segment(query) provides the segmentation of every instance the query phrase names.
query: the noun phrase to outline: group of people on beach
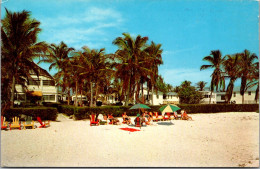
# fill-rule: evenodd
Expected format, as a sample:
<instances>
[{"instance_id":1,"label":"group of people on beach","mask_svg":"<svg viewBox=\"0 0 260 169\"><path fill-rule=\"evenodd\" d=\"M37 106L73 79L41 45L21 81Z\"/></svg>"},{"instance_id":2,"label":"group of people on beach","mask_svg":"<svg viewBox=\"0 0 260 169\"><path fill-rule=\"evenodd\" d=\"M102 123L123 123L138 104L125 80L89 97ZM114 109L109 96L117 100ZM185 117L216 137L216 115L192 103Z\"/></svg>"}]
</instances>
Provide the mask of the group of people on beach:
<instances>
[{"instance_id":1,"label":"group of people on beach","mask_svg":"<svg viewBox=\"0 0 260 169\"><path fill-rule=\"evenodd\" d=\"M136 124L143 125L141 124L150 125L154 123L152 122L156 119L153 119L153 114L152 112L148 113L147 111L143 111L141 114L137 114L137 115L134 120L134 125L138 125ZM102 122L107 123L108 120L109 122L109 124L118 125L122 124L121 123L118 118L113 117L113 115L112 114L104 115L100 113L97 117L96 120L102 123ZM122 123L125 124L129 125L133 125L133 123L130 117L124 112L122 115L123 120ZM185 111L183 111L182 114L181 118L187 119L187 117L192 119L189 115L188 117ZM167 115L166 113L163 117L163 119L167 119Z\"/></svg>"}]
</instances>

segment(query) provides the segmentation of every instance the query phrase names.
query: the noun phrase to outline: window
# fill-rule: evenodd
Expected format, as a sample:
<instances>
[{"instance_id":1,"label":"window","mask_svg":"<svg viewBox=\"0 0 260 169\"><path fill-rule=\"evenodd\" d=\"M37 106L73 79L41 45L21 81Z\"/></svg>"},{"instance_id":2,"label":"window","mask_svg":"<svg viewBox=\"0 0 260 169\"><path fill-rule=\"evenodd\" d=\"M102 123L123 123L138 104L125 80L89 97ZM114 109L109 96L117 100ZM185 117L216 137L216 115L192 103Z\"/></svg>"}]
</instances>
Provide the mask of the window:
<instances>
[{"instance_id":1,"label":"window","mask_svg":"<svg viewBox=\"0 0 260 169\"><path fill-rule=\"evenodd\" d=\"M29 80L28 83L28 85L38 85L39 87L40 83L40 80L38 79L32 79L34 80Z\"/></svg>"},{"instance_id":2,"label":"window","mask_svg":"<svg viewBox=\"0 0 260 169\"><path fill-rule=\"evenodd\" d=\"M24 101L25 99L25 94L16 94L15 96L15 100L19 100Z\"/></svg>"},{"instance_id":3,"label":"window","mask_svg":"<svg viewBox=\"0 0 260 169\"><path fill-rule=\"evenodd\" d=\"M236 93L235 91L233 97L236 97Z\"/></svg>"},{"instance_id":4,"label":"window","mask_svg":"<svg viewBox=\"0 0 260 169\"><path fill-rule=\"evenodd\" d=\"M173 96L174 95L171 95L171 100Z\"/></svg>"},{"instance_id":5,"label":"window","mask_svg":"<svg viewBox=\"0 0 260 169\"><path fill-rule=\"evenodd\" d=\"M49 100L50 101L54 101L55 99L55 95L43 95L43 97L44 101Z\"/></svg>"},{"instance_id":6,"label":"window","mask_svg":"<svg viewBox=\"0 0 260 169\"><path fill-rule=\"evenodd\" d=\"M55 86L55 82L52 80L43 80L43 85L46 86Z\"/></svg>"},{"instance_id":7,"label":"window","mask_svg":"<svg viewBox=\"0 0 260 169\"><path fill-rule=\"evenodd\" d=\"M248 95L251 95L251 91L248 91Z\"/></svg>"},{"instance_id":8,"label":"window","mask_svg":"<svg viewBox=\"0 0 260 169\"><path fill-rule=\"evenodd\" d=\"M225 95L221 95L221 100L225 100Z\"/></svg>"},{"instance_id":9,"label":"window","mask_svg":"<svg viewBox=\"0 0 260 169\"><path fill-rule=\"evenodd\" d=\"M159 95L157 95L157 99L159 99Z\"/></svg>"}]
</instances>

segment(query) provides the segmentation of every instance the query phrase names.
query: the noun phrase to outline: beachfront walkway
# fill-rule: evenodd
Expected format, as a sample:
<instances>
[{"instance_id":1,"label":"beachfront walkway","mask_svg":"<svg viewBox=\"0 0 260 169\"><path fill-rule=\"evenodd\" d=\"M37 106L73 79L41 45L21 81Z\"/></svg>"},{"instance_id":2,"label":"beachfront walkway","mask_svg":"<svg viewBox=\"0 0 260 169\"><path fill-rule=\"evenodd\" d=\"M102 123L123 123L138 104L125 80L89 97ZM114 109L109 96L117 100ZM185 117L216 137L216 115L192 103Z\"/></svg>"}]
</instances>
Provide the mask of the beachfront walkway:
<instances>
[{"instance_id":1,"label":"beachfront walkway","mask_svg":"<svg viewBox=\"0 0 260 169\"><path fill-rule=\"evenodd\" d=\"M173 120L173 125L169 122L162 122L152 126L142 127L140 131L130 133L130 132L118 129L128 125L115 125L89 126L89 120L74 121L62 115L58 115L58 122L51 122L50 128L39 128L32 130L23 130L1 131L1 165L11 167L38 167L57 166L61 167L110 166L147 166L160 167L158 166L171 167L218 167L259 166L259 113L219 113L215 114L199 114L191 115L194 121Z\"/></svg>"}]
</instances>

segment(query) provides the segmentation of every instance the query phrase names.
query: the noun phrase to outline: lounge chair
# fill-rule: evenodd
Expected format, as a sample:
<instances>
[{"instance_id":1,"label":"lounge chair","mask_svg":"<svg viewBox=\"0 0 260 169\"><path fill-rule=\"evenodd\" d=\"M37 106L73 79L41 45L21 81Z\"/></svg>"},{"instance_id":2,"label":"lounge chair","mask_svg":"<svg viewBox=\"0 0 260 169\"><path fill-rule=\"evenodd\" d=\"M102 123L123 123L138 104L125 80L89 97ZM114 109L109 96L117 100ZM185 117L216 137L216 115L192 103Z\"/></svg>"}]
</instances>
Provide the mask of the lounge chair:
<instances>
[{"instance_id":1,"label":"lounge chair","mask_svg":"<svg viewBox=\"0 0 260 169\"><path fill-rule=\"evenodd\" d=\"M165 113L163 117L163 120L166 121L166 120L170 120L170 118L171 114L169 113Z\"/></svg>"},{"instance_id":2,"label":"lounge chair","mask_svg":"<svg viewBox=\"0 0 260 169\"><path fill-rule=\"evenodd\" d=\"M9 123L5 121L5 117L3 116L1 116L1 130L7 130L8 124Z\"/></svg>"},{"instance_id":3,"label":"lounge chair","mask_svg":"<svg viewBox=\"0 0 260 169\"><path fill-rule=\"evenodd\" d=\"M47 128L45 127L50 126L50 120L47 121L49 122L45 121L44 120L44 124L39 116L37 116L37 117L37 121L42 125L38 128Z\"/></svg>"},{"instance_id":4,"label":"lounge chair","mask_svg":"<svg viewBox=\"0 0 260 169\"><path fill-rule=\"evenodd\" d=\"M96 120L96 115L95 114L91 114L90 117L90 126L94 125L98 126L99 124L99 120Z\"/></svg>"},{"instance_id":5,"label":"lounge chair","mask_svg":"<svg viewBox=\"0 0 260 169\"><path fill-rule=\"evenodd\" d=\"M16 116L12 118L13 122L11 123L9 127L10 127L10 131L12 128L19 128L17 129L21 130L21 125L19 121L19 117L16 117Z\"/></svg>"},{"instance_id":6,"label":"lounge chair","mask_svg":"<svg viewBox=\"0 0 260 169\"><path fill-rule=\"evenodd\" d=\"M167 112L169 113L166 113L169 118L169 120L173 120L174 118L174 117L171 113Z\"/></svg>"},{"instance_id":7,"label":"lounge chair","mask_svg":"<svg viewBox=\"0 0 260 169\"><path fill-rule=\"evenodd\" d=\"M155 116L154 121L159 121L163 120L163 117L158 115L158 112L154 112Z\"/></svg>"},{"instance_id":8,"label":"lounge chair","mask_svg":"<svg viewBox=\"0 0 260 169\"><path fill-rule=\"evenodd\" d=\"M188 116L186 112L185 111L182 115L181 119L184 120L190 120L188 119L192 120L192 117Z\"/></svg>"},{"instance_id":9,"label":"lounge chair","mask_svg":"<svg viewBox=\"0 0 260 169\"><path fill-rule=\"evenodd\" d=\"M23 128L25 131L26 127L32 127L33 130L34 128L34 121L33 121L31 116L28 116L25 122L23 122Z\"/></svg>"}]
</instances>

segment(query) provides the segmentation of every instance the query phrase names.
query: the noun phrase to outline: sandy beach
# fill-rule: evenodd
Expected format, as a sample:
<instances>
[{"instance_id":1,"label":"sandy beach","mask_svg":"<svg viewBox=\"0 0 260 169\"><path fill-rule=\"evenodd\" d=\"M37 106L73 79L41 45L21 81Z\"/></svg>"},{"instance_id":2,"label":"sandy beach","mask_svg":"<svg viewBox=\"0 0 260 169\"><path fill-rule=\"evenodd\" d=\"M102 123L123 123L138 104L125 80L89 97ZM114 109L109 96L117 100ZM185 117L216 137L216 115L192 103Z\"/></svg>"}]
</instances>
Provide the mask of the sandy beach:
<instances>
[{"instance_id":1,"label":"sandy beach","mask_svg":"<svg viewBox=\"0 0 260 169\"><path fill-rule=\"evenodd\" d=\"M155 123L152 125L138 128L124 124L120 125L112 125L90 126L88 120L73 121L60 113L56 122L51 122L51 126L47 128L41 128L22 130L1 131L1 166L6 167L100 167L205 167L259 167L259 113L227 113L205 114L192 114L193 121L175 120ZM139 129L141 131L131 132L118 129L124 127Z\"/></svg>"}]
</instances>

